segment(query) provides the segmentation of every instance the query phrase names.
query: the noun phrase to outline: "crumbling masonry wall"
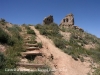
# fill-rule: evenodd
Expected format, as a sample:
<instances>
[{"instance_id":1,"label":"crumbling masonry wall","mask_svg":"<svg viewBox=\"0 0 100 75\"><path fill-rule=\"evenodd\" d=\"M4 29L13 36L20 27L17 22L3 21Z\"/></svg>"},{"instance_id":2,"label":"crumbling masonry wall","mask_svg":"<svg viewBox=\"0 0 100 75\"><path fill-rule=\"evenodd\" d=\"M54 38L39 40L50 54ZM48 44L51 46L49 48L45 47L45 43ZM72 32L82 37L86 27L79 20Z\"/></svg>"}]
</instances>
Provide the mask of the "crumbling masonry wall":
<instances>
[{"instance_id":1,"label":"crumbling masonry wall","mask_svg":"<svg viewBox=\"0 0 100 75\"><path fill-rule=\"evenodd\" d=\"M84 31L81 27L80 29L79 27L74 25L74 16L71 12L71 14L69 14L63 19L62 20L59 26L62 28L62 27L66 28L70 28L81 31L81 32L85 32Z\"/></svg>"},{"instance_id":2,"label":"crumbling masonry wall","mask_svg":"<svg viewBox=\"0 0 100 75\"><path fill-rule=\"evenodd\" d=\"M70 26L70 25L74 25L74 18L73 14L68 14L63 20L62 18L61 25Z\"/></svg>"},{"instance_id":3,"label":"crumbling masonry wall","mask_svg":"<svg viewBox=\"0 0 100 75\"><path fill-rule=\"evenodd\" d=\"M49 16L44 18L43 23L44 24L48 24L53 23L53 17L54 16L50 15Z\"/></svg>"}]
</instances>

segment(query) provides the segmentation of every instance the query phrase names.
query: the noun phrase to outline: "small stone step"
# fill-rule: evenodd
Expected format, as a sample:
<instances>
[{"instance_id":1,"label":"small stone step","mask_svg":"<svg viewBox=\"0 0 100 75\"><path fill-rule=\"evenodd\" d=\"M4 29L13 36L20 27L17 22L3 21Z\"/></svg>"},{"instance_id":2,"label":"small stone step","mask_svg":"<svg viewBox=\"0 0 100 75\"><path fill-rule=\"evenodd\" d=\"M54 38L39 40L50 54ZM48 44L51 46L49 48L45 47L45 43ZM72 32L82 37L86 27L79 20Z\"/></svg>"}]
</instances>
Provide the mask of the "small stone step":
<instances>
[{"instance_id":1,"label":"small stone step","mask_svg":"<svg viewBox=\"0 0 100 75\"><path fill-rule=\"evenodd\" d=\"M21 52L21 54L23 57L31 55L41 55L43 54L39 51L29 51L25 52Z\"/></svg>"},{"instance_id":2,"label":"small stone step","mask_svg":"<svg viewBox=\"0 0 100 75\"><path fill-rule=\"evenodd\" d=\"M33 47L38 47L38 45L36 44L32 44L26 43L25 45L30 47L35 46Z\"/></svg>"},{"instance_id":3,"label":"small stone step","mask_svg":"<svg viewBox=\"0 0 100 75\"><path fill-rule=\"evenodd\" d=\"M25 40L24 43L30 43L31 42L32 44L32 40ZM37 43L37 41L33 41L33 43Z\"/></svg>"},{"instance_id":4,"label":"small stone step","mask_svg":"<svg viewBox=\"0 0 100 75\"><path fill-rule=\"evenodd\" d=\"M19 63L21 62L17 63L18 66L29 67L40 68L46 66L42 64L38 64L28 63Z\"/></svg>"},{"instance_id":5,"label":"small stone step","mask_svg":"<svg viewBox=\"0 0 100 75\"><path fill-rule=\"evenodd\" d=\"M27 47L26 50L39 50L39 47Z\"/></svg>"}]
</instances>

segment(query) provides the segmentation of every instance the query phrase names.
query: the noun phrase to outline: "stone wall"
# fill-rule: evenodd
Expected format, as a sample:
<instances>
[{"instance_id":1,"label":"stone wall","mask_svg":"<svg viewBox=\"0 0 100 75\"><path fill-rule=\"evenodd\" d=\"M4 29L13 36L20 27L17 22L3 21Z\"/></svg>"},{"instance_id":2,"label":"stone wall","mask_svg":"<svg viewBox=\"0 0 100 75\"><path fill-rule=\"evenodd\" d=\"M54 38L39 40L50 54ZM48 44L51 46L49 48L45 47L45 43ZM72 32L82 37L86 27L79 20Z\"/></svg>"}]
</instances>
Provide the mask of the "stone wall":
<instances>
[{"instance_id":1,"label":"stone wall","mask_svg":"<svg viewBox=\"0 0 100 75\"><path fill-rule=\"evenodd\" d=\"M74 18L73 14L69 14L63 19L62 20L60 25L67 26L75 25L74 24Z\"/></svg>"},{"instance_id":2,"label":"stone wall","mask_svg":"<svg viewBox=\"0 0 100 75\"><path fill-rule=\"evenodd\" d=\"M70 14L69 14L64 18L62 20L59 26L62 28L62 27L66 28L70 28L81 31L81 32L85 32L84 31L81 27L80 29L79 27L74 25L74 17L72 13Z\"/></svg>"},{"instance_id":3,"label":"stone wall","mask_svg":"<svg viewBox=\"0 0 100 75\"><path fill-rule=\"evenodd\" d=\"M48 24L53 23L53 17L54 16L50 15L49 16L44 18L43 23L44 24Z\"/></svg>"}]
</instances>

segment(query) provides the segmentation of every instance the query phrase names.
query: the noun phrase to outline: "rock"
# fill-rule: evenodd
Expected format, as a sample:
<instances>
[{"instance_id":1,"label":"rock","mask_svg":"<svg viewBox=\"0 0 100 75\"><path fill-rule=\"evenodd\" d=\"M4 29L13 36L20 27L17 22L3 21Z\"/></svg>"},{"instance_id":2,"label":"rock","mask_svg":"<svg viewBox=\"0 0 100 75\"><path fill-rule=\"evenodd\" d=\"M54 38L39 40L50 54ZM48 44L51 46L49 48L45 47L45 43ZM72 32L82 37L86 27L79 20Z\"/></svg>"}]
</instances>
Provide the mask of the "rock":
<instances>
[{"instance_id":1,"label":"rock","mask_svg":"<svg viewBox=\"0 0 100 75\"><path fill-rule=\"evenodd\" d=\"M49 16L44 18L43 23L44 24L49 24L53 23L53 17L54 16L50 15Z\"/></svg>"}]
</instances>

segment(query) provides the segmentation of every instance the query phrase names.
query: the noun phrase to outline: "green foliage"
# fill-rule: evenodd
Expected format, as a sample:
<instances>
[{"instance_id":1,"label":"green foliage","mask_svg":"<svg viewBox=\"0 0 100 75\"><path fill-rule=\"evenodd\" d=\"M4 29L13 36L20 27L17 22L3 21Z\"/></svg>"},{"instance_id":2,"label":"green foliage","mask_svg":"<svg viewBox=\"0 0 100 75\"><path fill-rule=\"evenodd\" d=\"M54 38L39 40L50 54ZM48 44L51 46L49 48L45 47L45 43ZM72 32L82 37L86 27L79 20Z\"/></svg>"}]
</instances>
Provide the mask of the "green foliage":
<instances>
[{"instance_id":1,"label":"green foliage","mask_svg":"<svg viewBox=\"0 0 100 75\"><path fill-rule=\"evenodd\" d=\"M27 34L31 34L35 35L34 29L33 31L29 26L30 25L25 25L24 27L26 28L27 32Z\"/></svg>"},{"instance_id":2,"label":"green foliage","mask_svg":"<svg viewBox=\"0 0 100 75\"><path fill-rule=\"evenodd\" d=\"M39 24L34 27L37 29L39 29L40 33L41 34L47 36L51 38L53 37L57 37L61 38L62 37L59 32L59 28L57 24L53 23L49 24L51 25L39 25Z\"/></svg>"},{"instance_id":3,"label":"green foliage","mask_svg":"<svg viewBox=\"0 0 100 75\"><path fill-rule=\"evenodd\" d=\"M29 26L25 26L26 29L29 30L30 30L30 27Z\"/></svg>"},{"instance_id":4,"label":"green foliage","mask_svg":"<svg viewBox=\"0 0 100 75\"><path fill-rule=\"evenodd\" d=\"M7 72L3 71L0 71L0 75L54 75L48 72L45 73L37 71L33 72L23 72L11 71L12 72L6 71Z\"/></svg>"},{"instance_id":5,"label":"green foliage","mask_svg":"<svg viewBox=\"0 0 100 75\"><path fill-rule=\"evenodd\" d=\"M8 44L9 45L13 46L16 42L17 44L17 41L21 41L22 39L22 38L19 33L21 31L20 27L19 27L16 25L13 26L8 28L7 28L9 32L10 32L12 36L9 37Z\"/></svg>"},{"instance_id":6,"label":"green foliage","mask_svg":"<svg viewBox=\"0 0 100 75\"><path fill-rule=\"evenodd\" d=\"M67 29L63 27L59 29L62 31L65 32L66 30Z\"/></svg>"},{"instance_id":7,"label":"green foliage","mask_svg":"<svg viewBox=\"0 0 100 75\"><path fill-rule=\"evenodd\" d=\"M5 58L5 62L4 63L6 68L15 68L16 66L16 62L18 62L17 56L20 56L20 52L25 49L23 47L23 42L22 38L19 33L20 32L19 27L18 27L14 25L13 27L9 27L7 28L8 30L11 35L11 36L6 33L8 32L5 32L1 27L0 30L0 43L2 43L10 45L5 54L6 54Z\"/></svg>"},{"instance_id":8,"label":"green foliage","mask_svg":"<svg viewBox=\"0 0 100 75\"><path fill-rule=\"evenodd\" d=\"M27 34L34 34L35 36L35 34L34 30L30 30L32 29L28 30L27 29Z\"/></svg>"},{"instance_id":9,"label":"green foliage","mask_svg":"<svg viewBox=\"0 0 100 75\"><path fill-rule=\"evenodd\" d=\"M40 24L38 24L34 27L37 29L41 29L42 27L42 25Z\"/></svg>"},{"instance_id":10,"label":"green foliage","mask_svg":"<svg viewBox=\"0 0 100 75\"><path fill-rule=\"evenodd\" d=\"M5 25L6 22L5 19L1 18L0 23L3 25Z\"/></svg>"},{"instance_id":11,"label":"green foliage","mask_svg":"<svg viewBox=\"0 0 100 75\"><path fill-rule=\"evenodd\" d=\"M8 48L10 49L7 49L6 54L6 63L5 61L6 65L6 68L15 68L16 66L16 62L18 62L19 61L17 57L20 56L20 52L24 51L23 45L23 41L18 41L20 40L16 41L16 43L12 46Z\"/></svg>"},{"instance_id":12,"label":"green foliage","mask_svg":"<svg viewBox=\"0 0 100 75\"><path fill-rule=\"evenodd\" d=\"M63 39L56 38L54 39L53 40L53 41L56 47L60 48L61 49L66 48L67 42Z\"/></svg>"},{"instance_id":13,"label":"green foliage","mask_svg":"<svg viewBox=\"0 0 100 75\"><path fill-rule=\"evenodd\" d=\"M93 75L100 75L100 66L98 67L97 67L93 73Z\"/></svg>"},{"instance_id":14,"label":"green foliage","mask_svg":"<svg viewBox=\"0 0 100 75\"><path fill-rule=\"evenodd\" d=\"M20 27L19 26L15 24L14 26L20 33L22 31Z\"/></svg>"},{"instance_id":15,"label":"green foliage","mask_svg":"<svg viewBox=\"0 0 100 75\"><path fill-rule=\"evenodd\" d=\"M4 44L13 45L15 43L11 36L6 33L8 32L5 32L0 26L0 43Z\"/></svg>"},{"instance_id":16,"label":"green foliage","mask_svg":"<svg viewBox=\"0 0 100 75\"><path fill-rule=\"evenodd\" d=\"M9 39L10 36L0 27L0 43L7 43Z\"/></svg>"},{"instance_id":17,"label":"green foliage","mask_svg":"<svg viewBox=\"0 0 100 75\"><path fill-rule=\"evenodd\" d=\"M5 22L5 19L1 18L0 22Z\"/></svg>"},{"instance_id":18,"label":"green foliage","mask_svg":"<svg viewBox=\"0 0 100 75\"><path fill-rule=\"evenodd\" d=\"M40 42L38 43L37 43L40 49L41 47L42 49L42 43Z\"/></svg>"},{"instance_id":19,"label":"green foliage","mask_svg":"<svg viewBox=\"0 0 100 75\"><path fill-rule=\"evenodd\" d=\"M4 54L0 52L0 69L4 68L5 64L4 65L5 61L5 57Z\"/></svg>"}]
</instances>

